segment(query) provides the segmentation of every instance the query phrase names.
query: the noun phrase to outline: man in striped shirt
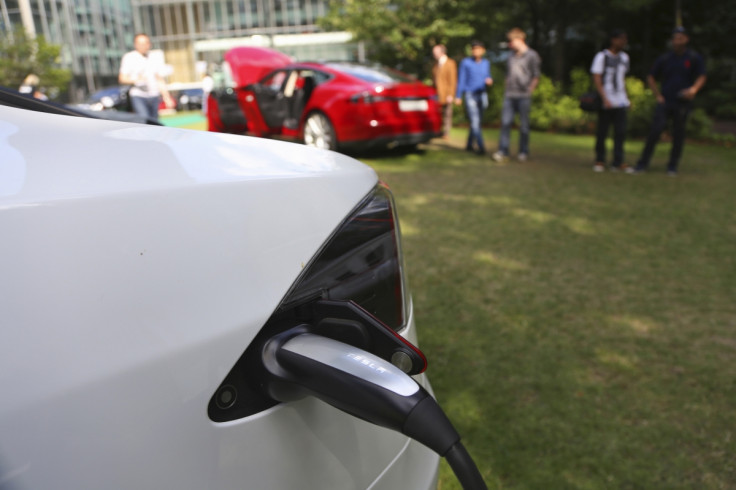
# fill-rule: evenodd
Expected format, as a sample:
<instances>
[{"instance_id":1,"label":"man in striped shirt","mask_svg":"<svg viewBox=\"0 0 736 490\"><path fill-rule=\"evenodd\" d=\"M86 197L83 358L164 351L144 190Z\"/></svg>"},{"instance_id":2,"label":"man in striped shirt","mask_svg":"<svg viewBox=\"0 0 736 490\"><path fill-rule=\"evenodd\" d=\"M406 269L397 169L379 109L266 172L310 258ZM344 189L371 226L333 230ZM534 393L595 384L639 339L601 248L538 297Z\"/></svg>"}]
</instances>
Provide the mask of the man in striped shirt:
<instances>
[{"instance_id":1,"label":"man in striped shirt","mask_svg":"<svg viewBox=\"0 0 736 490\"><path fill-rule=\"evenodd\" d=\"M601 98L601 108L598 112L598 118L595 148L596 160L593 171L600 172L605 170L606 162L606 139L611 124L614 129L614 147L611 171L617 171L623 169L624 145L627 123L627 114L630 103L626 93L625 78L630 66L629 56L623 50L628 43L627 34L622 30L613 30L609 37L609 48L597 53L592 63L591 70L594 84Z\"/></svg>"}]
</instances>

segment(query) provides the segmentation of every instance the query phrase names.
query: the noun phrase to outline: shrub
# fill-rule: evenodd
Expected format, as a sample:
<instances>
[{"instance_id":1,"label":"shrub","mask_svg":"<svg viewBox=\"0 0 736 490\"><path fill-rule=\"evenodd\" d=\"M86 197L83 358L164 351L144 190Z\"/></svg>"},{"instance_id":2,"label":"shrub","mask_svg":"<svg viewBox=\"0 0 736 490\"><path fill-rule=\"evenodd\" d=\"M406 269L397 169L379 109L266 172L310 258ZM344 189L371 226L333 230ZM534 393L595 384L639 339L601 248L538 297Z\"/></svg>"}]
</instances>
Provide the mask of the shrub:
<instances>
[{"instance_id":1,"label":"shrub","mask_svg":"<svg viewBox=\"0 0 736 490\"><path fill-rule=\"evenodd\" d=\"M571 96L576 99L592 89L594 87L590 73L583 68L577 67L572 70L570 74L570 87L569 91Z\"/></svg>"},{"instance_id":2,"label":"shrub","mask_svg":"<svg viewBox=\"0 0 736 490\"><path fill-rule=\"evenodd\" d=\"M647 136L652 122L654 108L656 104L656 100L651 90L639 79L629 76L626 80L626 86L631 105L628 116L628 124L627 133L631 136Z\"/></svg>"},{"instance_id":3,"label":"shrub","mask_svg":"<svg viewBox=\"0 0 736 490\"><path fill-rule=\"evenodd\" d=\"M563 95L560 85L553 82L547 76L543 75L533 97L531 116L531 124L532 128L545 131L582 132L589 130L592 122L592 117L580 109L577 97Z\"/></svg>"}]
</instances>

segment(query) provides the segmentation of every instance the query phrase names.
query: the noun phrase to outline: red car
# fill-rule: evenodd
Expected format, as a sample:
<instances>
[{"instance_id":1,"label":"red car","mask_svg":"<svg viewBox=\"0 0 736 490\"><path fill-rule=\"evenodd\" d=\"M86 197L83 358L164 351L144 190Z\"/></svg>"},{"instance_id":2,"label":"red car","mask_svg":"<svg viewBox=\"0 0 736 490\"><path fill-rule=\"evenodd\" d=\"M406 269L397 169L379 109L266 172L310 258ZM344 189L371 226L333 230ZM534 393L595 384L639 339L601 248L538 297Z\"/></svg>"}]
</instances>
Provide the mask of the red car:
<instances>
[{"instance_id":1,"label":"red car","mask_svg":"<svg viewBox=\"0 0 736 490\"><path fill-rule=\"evenodd\" d=\"M441 115L435 90L410 76L386 67L349 62L295 63L286 55L266 48L241 47L232 49L225 54L226 67L229 67L230 88L213 92L208 99L208 127L210 131L254 134L258 136L276 135L299 140L310 146L335 150L349 150L419 144L441 135Z\"/></svg>"}]
</instances>

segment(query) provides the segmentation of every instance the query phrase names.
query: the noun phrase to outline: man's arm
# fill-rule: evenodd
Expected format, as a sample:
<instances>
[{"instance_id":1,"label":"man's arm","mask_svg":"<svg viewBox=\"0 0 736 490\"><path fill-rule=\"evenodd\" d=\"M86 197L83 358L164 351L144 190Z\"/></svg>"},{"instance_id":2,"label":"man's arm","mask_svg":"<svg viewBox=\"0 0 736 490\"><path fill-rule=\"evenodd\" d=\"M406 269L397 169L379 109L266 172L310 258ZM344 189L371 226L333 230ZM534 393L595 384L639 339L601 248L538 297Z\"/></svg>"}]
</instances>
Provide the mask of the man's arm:
<instances>
[{"instance_id":1,"label":"man's arm","mask_svg":"<svg viewBox=\"0 0 736 490\"><path fill-rule=\"evenodd\" d=\"M651 73L647 77L647 82L649 87L654 94L656 99L659 104L664 104L665 100L659 90L659 87L655 78Z\"/></svg>"},{"instance_id":2,"label":"man's arm","mask_svg":"<svg viewBox=\"0 0 736 490\"><path fill-rule=\"evenodd\" d=\"M457 65L454 60L448 59L447 63L449 84L449 88L448 93L453 95L449 95L447 97L446 103L451 103L454 95L456 93L458 80Z\"/></svg>"},{"instance_id":3,"label":"man's arm","mask_svg":"<svg viewBox=\"0 0 736 490\"><path fill-rule=\"evenodd\" d=\"M134 78L128 73L130 69L129 66L128 56L124 55L121 61L118 80L120 84L127 85L134 85L138 81Z\"/></svg>"},{"instance_id":4,"label":"man's arm","mask_svg":"<svg viewBox=\"0 0 736 490\"><path fill-rule=\"evenodd\" d=\"M695 81L692 86L682 92L681 96L688 100L692 100L695 96L702 88L706 82L706 75L704 74L698 77Z\"/></svg>"},{"instance_id":5,"label":"man's arm","mask_svg":"<svg viewBox=\"0 0 736 490\"><path fill-rule=\"evenodd\" d=\"M156 79L158 83L159 91L167 108L172 108L176 105L173 99L170 95L166 86L166 82L161 76L157 74Z\"/></svg>"},{"instance_id":6,"label":"man's arm","mask_svg":"<svg viewBox=\"0 0 736 490\"><path fill-rule=\"evenodd\" d=\"M598 73L593 73L592 78L597 91L601 98L604 108L611 108L612 106L611 102L607 99L603 85L602 80L602 75Z\"/></svg>"},{"instance_id":7,"label":"man's arm","mask_svg":"<svg viewBox=\"0 0 736 490\"><path fill-rule=\"evenodd\" d=\"M466 78L465 72L464 59L460 65L458 69L458 79L456 92L455 99L455 105L462 105L462 93L465 87L465 76Z\"/></svg>"},{"instance_id":8,"label":"man's arm","mask_svg":"<svg viewBox=\"0 0 736 490\"><path fill-rule=\"evenodd\" d=\"M537 87L539 83L540 79L539 77L536 77L532 79L529 86L529 91L530 95L534 92Z\"/></svg>"},{"instance_id":9,"label":"man's arm","mask_svg":"<svg viewBox=\"0 0 736 490\"><path fill-rule=\"evenodd\" d=\"M539 83L541 76L541 57L535 51L534 53L532 69L532 79L529 86L529 95L533 94Z\"/></svg>"}]
</instances>

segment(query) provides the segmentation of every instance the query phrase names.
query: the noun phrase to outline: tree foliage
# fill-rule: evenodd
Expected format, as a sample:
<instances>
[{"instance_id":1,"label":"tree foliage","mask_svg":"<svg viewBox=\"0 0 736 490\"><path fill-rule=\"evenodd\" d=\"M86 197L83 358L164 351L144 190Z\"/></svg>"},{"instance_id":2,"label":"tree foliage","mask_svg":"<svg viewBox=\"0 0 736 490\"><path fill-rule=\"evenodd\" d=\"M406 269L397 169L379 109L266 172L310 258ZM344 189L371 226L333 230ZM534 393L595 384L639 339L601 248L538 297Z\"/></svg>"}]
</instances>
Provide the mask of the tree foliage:
<instances>
[{"instance_id":1,"label":"tree foliage","mask_svg":"<svg viewBox=\"0 0 736 490\"><path fill-rule=\"evenodd\" d=\"M593 2L581 0L331 0L329 13L323 20L324 27L350 31L359 39L367 42L372 58L394 66L427 67L430 45L439 42L446 44L450 55L457 58L463 55L467 43L474 38L484 41L491 50L499 52L509 29L517 25L528 32L528 43L542 55L543 70L556 81L568 83L570 70L575 67L588 68L593 56L607 41L607 35L613 28L624 28L629 34L634 76L644 77L656 56L666 49L668 39L677 19L676 4L673 0L601 0ZM690 30L694 47L706 55L734 59L729 35L736 26L736 12L730 0L712 0L706 8L694 1L682 0L679 16Z\"/></svg>"},{"instance_id":2,"label":"tree foliage","mask_svg":"<svg viewBox=\"0 0 736 490\"><path fill-rule=\"evenodd\" d=\"M28 74L36 74L40 79L40 87L52 95L65 91L71 78L70 70L60 68L59 59L61 50L60 46L47 43L41 35L34 38L28 36L23 29L19 28L11 32L5 32L0 38L0 85L12 88L18 88Z\"/></svg>"},{"instance_id":3,"label":"tree foliage","mask_svg":"<svg viewBox=\"0 0 736 490\"><path fill-rule=\"evenodd\" d=\"M329 14L320 20L322 26L328 29L345 30L351 32L359 40L368 42L371 57L393 66L400 66L414 72L423 63L434 44L445 43L457 39L466 39L474 33L473 27L461 17L449 17L442 14L458 4L458 0L341 0L330 2Z\"/></svg>"}]
</instances>

